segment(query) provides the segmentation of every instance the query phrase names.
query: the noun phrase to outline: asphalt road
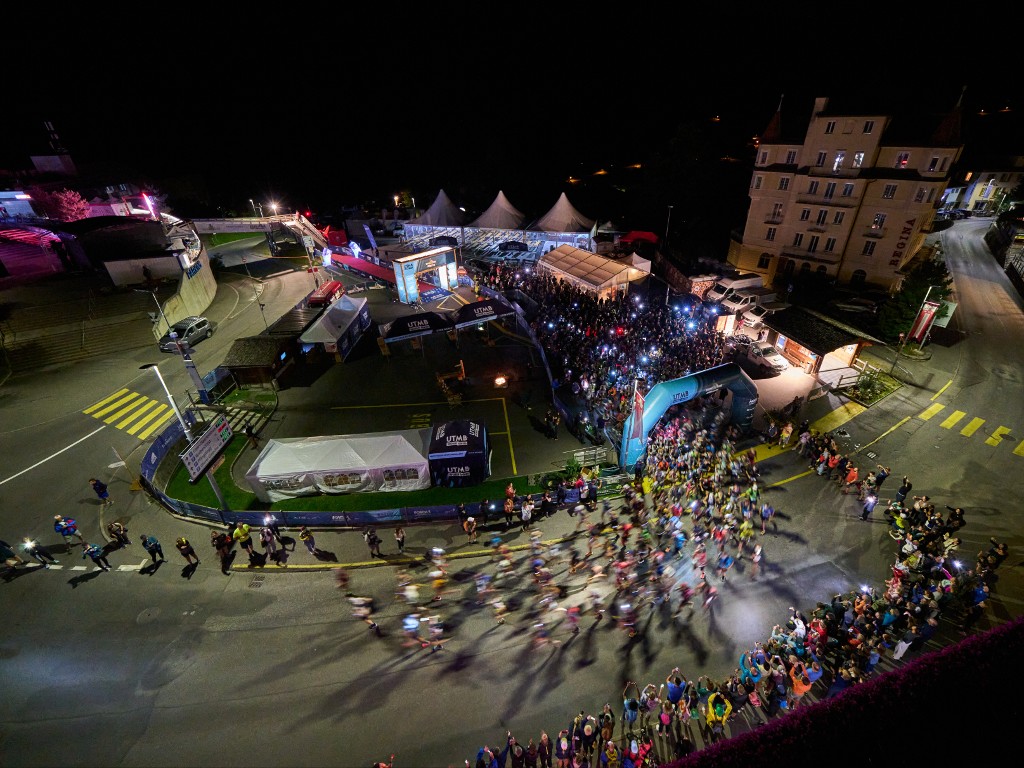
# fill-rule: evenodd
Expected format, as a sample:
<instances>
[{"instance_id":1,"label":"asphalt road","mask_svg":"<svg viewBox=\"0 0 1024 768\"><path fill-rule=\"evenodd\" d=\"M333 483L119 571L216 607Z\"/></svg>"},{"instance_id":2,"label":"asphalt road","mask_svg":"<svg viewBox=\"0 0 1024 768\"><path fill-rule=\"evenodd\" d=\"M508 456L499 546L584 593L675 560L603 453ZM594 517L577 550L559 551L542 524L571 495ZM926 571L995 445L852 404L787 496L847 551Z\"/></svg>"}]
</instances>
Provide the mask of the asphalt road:
<instances>
[{"instance_id":1,"label":"asphalt road","mask_svg":"<svg viewBox=\"0 0 1024 768\"><path fill-rule=\"evenodd\" d=\"M5 699L0 703L0 761L6 765L365 765L395 753L397 766L459 765L509 728L525 739L563 727L573 712L618 702L624 680L661 681L674 665L688 676L723 676L735 667L738 654L786 617L788 605L812 608L814 601L865 583L880 585L895 550L882 522L861 523L853 498L839 496L791 453L763 462L768 492L781 512L779 535L765 536L766 579L747 582L738 565L710 614L673 628L660 615L646 619L643 632L633 642L607 620L566 643L531 651L527 620L521 607L500 627L488 611L453 594L441 602L451 641L437 654L402 648L398 636L403 607L394 600L394 568L353 571L353 589L375 596L380 607L383 638L353 618L330 573L234 573L224 577L214 565L206 541L192 534L204 563L193 574L171 545L180 530L202 530L177 521L128 487L128 473L104 468L115 460L112 449L137 462L141 441L109 427L93 435L97 421L81 412L93 402L128 384L156 395L137 366L161 357L134 353L10 381L0 388L0 531L9 542L29 532L52 544L52 513L76 514L90 538L96 537L102 524L95 498L85 480L107 470L112 480L113 508L133 535L154 532L163 541L168 563L149 569L138 545L110 556L115 572L28 571L0 586L0 603L8 627L0 644L4 661ZM916 491L967 510L963 550L970 558L994 536L1011 544L990 613L979 625L1020 615L1021 491L1007 479L1018 476L1024 456L1013 453L1024 429L1021 401L1022 304L990 256L978 255L976 229L988 224L967 219L942 235L960 302L953 326L960 338L947 346L933 344L929 363L910 363L915 382L845 424L865 463L877 461L893 466L892 490L900 474L910 474ZM232 337L258 332L262 325L246 282L225 286L208 314L220 323L217 334L197 347L197 363L203 371L220 360ZM308 290L303 272L266 281L267 314L283 312ZM457 551L464 539L454 526L440 526L415 532L415 548L438 545ZM374 383L366 369L337 372L336 402L354 398L353 390ZM299 420L301 394L329 402L331 388L326 379L305 393L290 392L295 410L281 410L280 430ZM471 574L482 560L453 560L454 587L472 597ZM174 393L189 385L180 363L167 357L161 367ZM529 414L509 409L516 444L530 445ZM423 399L437 390L431 381L404 377L409 392ZM325 543L341 552L354 551L351 537L334 533ZM563 513L544 533L557 536L570 523ZM388 387L402 385L396 357ZM975 419L985 420L970 436L961 433ZM577 584L570 589L569 601L582 599ZM522 533L508 533L510 543L522 543ZM439 362L420 355L422 369ZM317 418L316 404L302 418Z\"/></svg>"}]
</instances>

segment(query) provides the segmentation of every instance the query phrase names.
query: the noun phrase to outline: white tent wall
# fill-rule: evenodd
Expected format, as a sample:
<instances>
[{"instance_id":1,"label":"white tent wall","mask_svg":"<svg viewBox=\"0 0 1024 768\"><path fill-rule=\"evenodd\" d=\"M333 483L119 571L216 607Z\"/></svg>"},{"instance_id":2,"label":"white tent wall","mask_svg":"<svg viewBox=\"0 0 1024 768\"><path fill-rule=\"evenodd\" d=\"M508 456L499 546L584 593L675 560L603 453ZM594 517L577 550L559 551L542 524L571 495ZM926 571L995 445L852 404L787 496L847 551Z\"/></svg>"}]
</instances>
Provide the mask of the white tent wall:
<instances>
[{"instance_id":1,"label":"white tent wall","mask_svg":"<svg viewBox=\"0 0 1024 768\"><path fill-rule=\"evenodd\" d=\"M539 270L548 272L560 279L566 280L602 298L612 296L621 291L628 292L629 283L646 277L649 272L624 263L602 257L597 254L567 245L562 245L543 255L537 265Z\"/></svg>"},{"instance_id":2,"label":"white tent wall","mask_svg":"<svg viewBox=\"0 0 1024 768\"><path fill-rule=\"evenodd\" d=\"M302 496L366 492L421 490L430 487L429 463L427 457L431 429L353 435L319 436L270 440L247 472L246 478L258 499L269 503Z\"/></svg>"}]
</instances>

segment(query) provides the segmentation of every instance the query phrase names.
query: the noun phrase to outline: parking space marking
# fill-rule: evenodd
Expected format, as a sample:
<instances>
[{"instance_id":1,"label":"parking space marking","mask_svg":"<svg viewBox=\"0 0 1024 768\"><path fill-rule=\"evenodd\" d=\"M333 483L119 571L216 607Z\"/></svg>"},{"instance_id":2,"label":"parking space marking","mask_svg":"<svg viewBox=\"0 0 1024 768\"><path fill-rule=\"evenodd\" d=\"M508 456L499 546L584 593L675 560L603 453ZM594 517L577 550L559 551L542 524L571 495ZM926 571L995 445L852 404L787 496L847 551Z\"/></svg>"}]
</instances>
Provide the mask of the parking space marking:
<instances>
[{"instance_id":1,"label":"parking space marking","mask_svg":"<svg viewBox=\"0 0 1024 768\"><path fill-rule=\"evenodd\" d=\"M960 434L966 437L970 437L985 423L985 419L973 418L968 424L968 425L961 430Z\"/></svg>"},{"instance_id":2,"label":"parking space marking","mask_svg":"<svg viewBox=\"0 0 1024 768\"><path fill-rule=\"evenodd\" d=\"M944 409L944 405L936 403L928 408L919 415L919 418L926 421L929 420Z\"/></svg>"},{"instance_id":3,"label":"parking space marking","mask_svg":"<svg viewBox=\"0 0 1024 768\"><path fill-rule=\"evenodd\" d=\"M949 429L956 425L966 414L965 412L957 410L940 424L941 428Z\"/></svg>"},{"instance_id":4,"label":"parking space marking","mask_svg":"<svg viewBox=\"0 0 1024 768\"><path fill-rule=\"evenodd\" d=\"M1003 438L1002 436L1010 433L1012 429L1001 426L995 429L990 437L985 440L986 444L992 446L997 446L1002 442Z\"/></svg>"}]
</instances>

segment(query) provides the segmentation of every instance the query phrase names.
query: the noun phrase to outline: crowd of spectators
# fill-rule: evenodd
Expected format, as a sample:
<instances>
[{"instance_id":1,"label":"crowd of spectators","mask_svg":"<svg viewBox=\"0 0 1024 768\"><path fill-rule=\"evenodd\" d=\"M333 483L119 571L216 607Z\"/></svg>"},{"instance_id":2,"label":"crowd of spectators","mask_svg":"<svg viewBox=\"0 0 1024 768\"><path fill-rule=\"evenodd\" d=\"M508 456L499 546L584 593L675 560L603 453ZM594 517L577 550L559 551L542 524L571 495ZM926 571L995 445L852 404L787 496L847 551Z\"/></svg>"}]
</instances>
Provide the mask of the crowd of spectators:
<instances>
[{"instance_id":1,"label":"crowd of spectators","mask_svg":"<svg viewBox=\"0 0 1024 768\"><path fill-rule=\"evenodd\" d=\"M820 601L806 611L793 606L764 639L738 655L735 672L719 680L674 668L662 682L628 683L617 704L568 716L565 725L523 740L509 731L495 743L480 747L468 764L482 768L591 767L629 768L671 760L854 686L876 673L880 663L895 663L932 640L945 614L967 632L983 612L994 573L1008 553L996 540L970 564L955 559L960 541L954 534L967 523L962 509L952 506L943 517L929 496L914 496L907 476L885 504L895 542L892 565L880 588L867 586ZM566 571L555 575L563 554L536 544L525 562L538 591L529 612L538 645L555 641L554 612L563 611L568 630L577 633L580 614L602 620L607 612L632 638L644 630L641 611L668 611L674 623L696 620L697 610L712 613L718 594L713 582L727 580L734 563L743 562L740 574L756 580L763 552L759 537L777 526L773 507L760 486L755 450L738 451L739 433L729 424L720 398L708 395L669 409L648 436L644 459L617 512L605 504L597 521L588 520L597 503L572 507L589 542L585 556L571 546ZM726 340L702 316L664 306L648 307L626 295L602 301L552 276L493 269L484 282L496 290L518 288L541 307L532 324L557 378L598 418L621 424L629 412L632 381L640 379L642 389L725 362ZM858 468L835 434L815 434L806 421L796 428L789 422L767 438L797 449L819 475L836 483L837 505L844 494L855 492L868 519L885 485L889 467ZM578 572L590 591L582 607L559 606L557 598ZM496 542L496 561L502 578L508 578L511 563ZM604 583L612 590L603 597L596 588Z\"/></svg>"}]
</instances>

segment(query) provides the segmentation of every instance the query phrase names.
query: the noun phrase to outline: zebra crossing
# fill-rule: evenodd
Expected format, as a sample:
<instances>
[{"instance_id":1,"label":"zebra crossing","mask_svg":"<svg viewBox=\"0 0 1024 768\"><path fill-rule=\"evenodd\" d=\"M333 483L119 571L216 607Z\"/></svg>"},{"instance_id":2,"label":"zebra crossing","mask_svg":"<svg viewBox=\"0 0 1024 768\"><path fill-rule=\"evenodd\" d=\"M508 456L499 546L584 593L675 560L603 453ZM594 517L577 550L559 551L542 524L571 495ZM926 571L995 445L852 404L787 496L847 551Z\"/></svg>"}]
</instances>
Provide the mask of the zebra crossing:
<instances>
[{"instance_id":1,"label":"zebra crossing","mask_svg":"<svg viewBox=\"0 0 1024 768\"><path fill-rule=\"evenodd\" d=\"M1007 436L1012 433L1012 428L1003 426L996 426L985 440L986 444L993 447L999 446ZM960 410L954 410L937 425L941 428L951 430L957 427L968 414ZM972 417L959 431L960 435L970 438L985 424L987 420L977 417ZM916 416L923 421L930 421L941 413L946 410L946 406L939 403L934 403ZM1011 452L1015 455L1024 457L1024 440L1021 440Z\"/></svg>"},{"instance_id":2,"label":"zebra crossing","mask_svg":"<svg viewBox=\"0 0 1024 768\"><path fill-rule=\"evenodd\" d=\"M151 435L165 425L175 415L168 403L155 400L145 395L126 389L121 389L83 410L83 413L108 425L144 440L148 439Z\"/></svg>"}]
</instances>

